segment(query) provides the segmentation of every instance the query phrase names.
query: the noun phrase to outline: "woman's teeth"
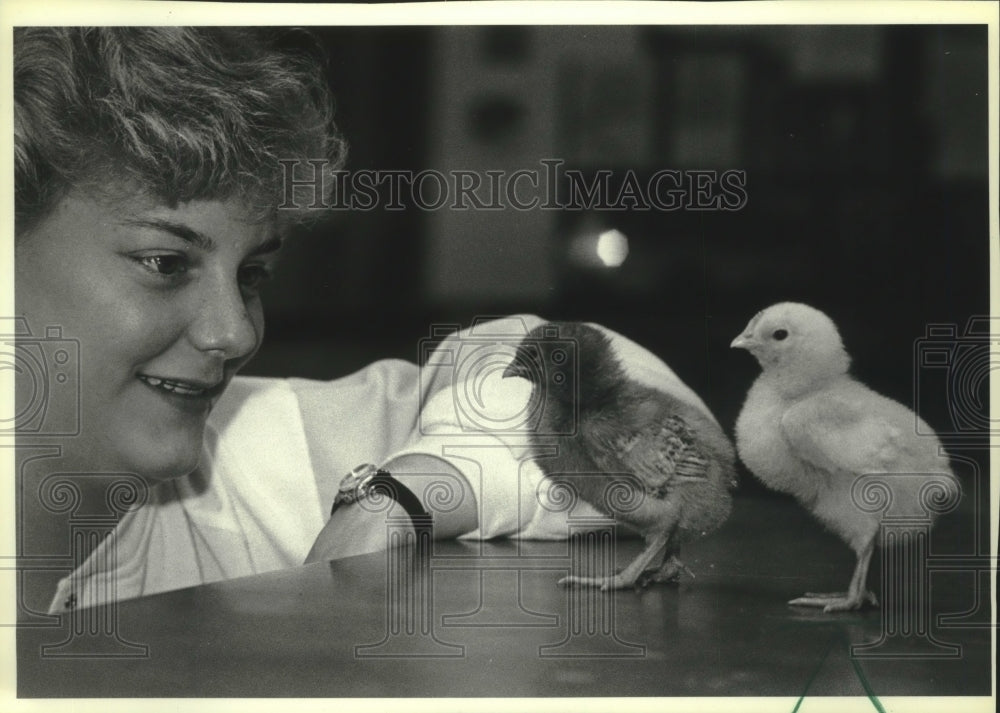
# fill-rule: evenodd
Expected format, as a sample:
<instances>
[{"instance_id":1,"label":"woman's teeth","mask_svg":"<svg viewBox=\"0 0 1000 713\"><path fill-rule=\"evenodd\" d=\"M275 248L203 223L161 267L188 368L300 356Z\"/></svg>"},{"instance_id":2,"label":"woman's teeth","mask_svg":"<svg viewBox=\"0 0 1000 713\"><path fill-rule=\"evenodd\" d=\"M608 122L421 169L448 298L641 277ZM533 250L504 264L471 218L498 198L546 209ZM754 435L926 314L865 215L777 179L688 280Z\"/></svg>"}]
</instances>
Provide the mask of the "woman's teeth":
<instances>
[{"instance_id":1,"label":"woman's teeth","mask_svg":"<svg viewBox=\"0 0 1000 713\"><path fill-rule=\"evenodd\" d=\"M142 375L140 375L140 379L149 385L153 387L161 389L171 393L188 396L197 396L206 394L208 389L192 386L183 382L175 381Z\"/></svg>"}]
</instances>

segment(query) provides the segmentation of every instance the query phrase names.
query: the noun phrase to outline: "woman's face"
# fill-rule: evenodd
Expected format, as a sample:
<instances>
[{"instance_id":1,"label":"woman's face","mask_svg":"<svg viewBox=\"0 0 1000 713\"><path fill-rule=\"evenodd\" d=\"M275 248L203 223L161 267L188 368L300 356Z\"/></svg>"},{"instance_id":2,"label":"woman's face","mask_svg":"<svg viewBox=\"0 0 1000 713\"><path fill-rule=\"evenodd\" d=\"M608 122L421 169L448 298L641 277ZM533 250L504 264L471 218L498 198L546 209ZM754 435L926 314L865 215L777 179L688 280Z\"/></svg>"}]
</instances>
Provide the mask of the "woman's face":
<instances>
[{"instance_id":1,"label":"woman's face","mask_svg":"<svg viewBox=\"0 0 1000 713\"><path fill-rule=\"evenodd\" d=\"M80 406L80 435L67 444L66 452L76 465L98 472L132 472L158 479L178 477L193 470L199 458L207 415L230 380L257 350L263 335L263 317L258 288L270 270L280 244L271 222L247 223L239 201L193 201L171 209L152 201L108 199L73 191L16 243L16 308L26 318L33 335L45 335L47 327L62 327L62 338L79 340Z\"/></svg>"}]
</instances>

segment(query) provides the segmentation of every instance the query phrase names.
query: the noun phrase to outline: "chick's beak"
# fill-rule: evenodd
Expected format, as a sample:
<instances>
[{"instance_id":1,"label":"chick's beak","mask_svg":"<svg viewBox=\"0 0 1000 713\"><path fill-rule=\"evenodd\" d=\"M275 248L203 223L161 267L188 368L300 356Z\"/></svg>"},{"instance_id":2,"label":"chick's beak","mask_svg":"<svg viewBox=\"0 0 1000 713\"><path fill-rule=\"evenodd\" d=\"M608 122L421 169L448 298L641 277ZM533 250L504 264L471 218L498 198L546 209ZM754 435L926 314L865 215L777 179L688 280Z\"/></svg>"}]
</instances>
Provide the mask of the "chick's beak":
<instances>
[{"instance_id":1,"label":"chick's beak","mask_svg":"<svg viewBox=\"0 0 1000 713\"><path fill-rule=\"evenodd\" d=\"M515 357L505 369L502 375L502 378L517 377L528 378L529 372L528 368L522 361Z\"/></svg>"},{"instance_id":2,"label":"chick's beak","mask_svg":"<svg viewBox=\"0 0 1000 713\"><path fill-rule=\"evenodd\" d=\"M530 342L527 346L523 344L518 348L509 364L505 368L501 378L520 377L537 384L540 375L544 373L543 358L539 345Z\"/></svg>"},{"instance_id":3,"label":"chick's beak","mask_svg":"<svg viewBox=\"0 0 1000 713\"><path fill-rule=\"evenodd\" d=\"M730 347L732 348L749 349L753 342L752 335L745 333L738 336L731 342Z\"/></svg>"}]
</instances>

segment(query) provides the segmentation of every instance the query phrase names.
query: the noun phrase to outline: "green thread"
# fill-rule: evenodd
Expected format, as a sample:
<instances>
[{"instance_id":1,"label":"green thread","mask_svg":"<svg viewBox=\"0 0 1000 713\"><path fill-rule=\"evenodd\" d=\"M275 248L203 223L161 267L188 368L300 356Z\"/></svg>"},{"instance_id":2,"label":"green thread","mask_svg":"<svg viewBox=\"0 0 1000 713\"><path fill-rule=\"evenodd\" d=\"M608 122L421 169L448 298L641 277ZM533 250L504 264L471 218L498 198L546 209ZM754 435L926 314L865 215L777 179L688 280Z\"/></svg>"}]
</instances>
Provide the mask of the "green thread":
<instances>
[{"instance_id":1,"label":"green thread","mask_svg":"<svg viewBox=\"0 0 1000 713\"><path fill-rule=\"evenodd\" d=\"M825 652L816 668L807 681L805 689L794 706L792 713L797 713L811 686L819 674L829 655L833 648L833 646L836 642L838 637L836 635Z\"/></svg>"},{"instance_id":2,"label":"green thread","mask_svg":"<svg viewBox=\"0 0 1000 713\"><path fill-rule=\"evenodd\" d=\"M874 692L858 661L854 656L849 656L850 660L858 678L862 685L868 697L872 704L879 713L886 713L877 696Z\"/></svg>"},{"instance_id":3,"label":"green thread","mask_svg":"<svg viewBox=\"0 0 1000 713\"><path fill-rule=\"evenodd\" d=\"M840 629L834 636L816 668L806 683L805 689L793 708L792 713L798 713L800 707L813 683L818 676L835 645L841 640L849 646L851 645L844 630ZM848 656L857 677L874 708L880 713L886 713L858 661L854 656Z\"/></svg>"}]
</instances>

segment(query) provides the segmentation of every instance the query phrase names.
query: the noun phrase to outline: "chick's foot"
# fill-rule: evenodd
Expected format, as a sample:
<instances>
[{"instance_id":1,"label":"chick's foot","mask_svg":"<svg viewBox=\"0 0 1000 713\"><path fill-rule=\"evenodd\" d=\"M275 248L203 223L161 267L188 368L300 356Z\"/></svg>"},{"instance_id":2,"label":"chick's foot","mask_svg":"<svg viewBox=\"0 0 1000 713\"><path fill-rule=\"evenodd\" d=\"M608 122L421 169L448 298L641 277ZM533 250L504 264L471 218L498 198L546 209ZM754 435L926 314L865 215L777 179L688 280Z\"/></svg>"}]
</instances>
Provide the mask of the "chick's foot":
<instances>
[{"instance_id":1,"label":"chick's foot","mask_svg":"<svg viewBox=\"0 0 1000 713\"><path fill-rule=\"evenodd\" d=\"M792 606L822 607L825 613L858 610L869 604L875 607L879 606L878 600L872 591L868 591L854 595L847 593L829 593L825 594L815 593L808 593L804 596L792 600L787 603Z\"/></svg>"},{"instance_id":2,"label":"chick's foot","mask_svg":"<svg viewBox=\"0 0 1000 713\"><path fill-rule=\"evenodd\" d=\"M638 578L637 585L644 587L654 583L676 583L680 580L682 573L694 579L696 577L687 566L674 555L670 555L657 570L647 570Z\"/></svg>"},{"instance_id":3,"label":"chick's foot","mask_svg":"<svg viewBox=\"0 0 1000 713\"><path fill-rule=\"evenodd\" d=\"M606 577L583 577L572 575L563 578L558 581L558 585L563 586L577 585L582 586L599 587L602 591L624 589L635 586L637 581L637 577L624 577L621 572L612 576Z\"/></svg>"}]
</instances>

